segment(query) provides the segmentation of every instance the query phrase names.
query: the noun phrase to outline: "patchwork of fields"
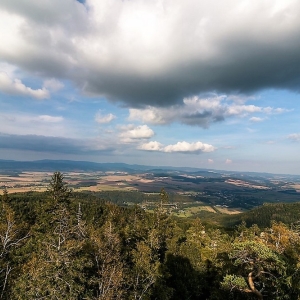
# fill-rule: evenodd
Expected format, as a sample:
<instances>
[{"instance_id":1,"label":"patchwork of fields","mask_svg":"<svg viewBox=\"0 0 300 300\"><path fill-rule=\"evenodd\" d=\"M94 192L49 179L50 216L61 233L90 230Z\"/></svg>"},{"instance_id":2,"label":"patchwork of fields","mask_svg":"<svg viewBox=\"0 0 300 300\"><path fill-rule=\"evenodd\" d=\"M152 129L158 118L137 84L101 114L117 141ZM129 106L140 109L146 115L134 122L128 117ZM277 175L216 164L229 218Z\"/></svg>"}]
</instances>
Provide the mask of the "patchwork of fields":
<instances>
[{"instance_id":1,"label":"patchwork of fields","mask_svg":"<svg viewBox=\"0 0 300 300\"><path fill-rule=\"evenodd\" d=\"M207 176L186 174L177 172L143 172L131 174L127 172L106 171L92 172L64 172L65 180L75 193L86 191L95 193L104 198L121 205L139 205L150 212L156 206L153 202L158 201L160 189L164 188L170 197L170 203L164 208L177 217L191 217L203 214L214 214L235 215L267 202L295 202L300 201L300 182L289 182L281 179L271 180L239 178L221 174L207 172ZM35 191L40 192L46 191L53 172L25 172L0 173L0 189L6 187L9 193L14 193ZM143 194L143 197L136 197L136 201L132 201L133 192Z\"/></svg>"}]
</instances>

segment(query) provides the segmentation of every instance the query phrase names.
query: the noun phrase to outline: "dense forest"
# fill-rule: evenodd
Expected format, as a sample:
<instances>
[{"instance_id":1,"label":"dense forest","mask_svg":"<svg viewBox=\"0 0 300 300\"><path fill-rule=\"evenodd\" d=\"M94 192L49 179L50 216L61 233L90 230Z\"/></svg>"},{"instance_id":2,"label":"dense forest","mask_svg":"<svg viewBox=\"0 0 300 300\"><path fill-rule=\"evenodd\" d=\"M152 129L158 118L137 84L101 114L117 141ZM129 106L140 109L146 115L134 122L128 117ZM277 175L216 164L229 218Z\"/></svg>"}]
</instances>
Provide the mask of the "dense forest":
<instances>
[{"instance_id":1,"label":"dense forest","mask_svg":"<svg viewBox=\"0 0 300 300\"><path fill-rule=\"evenodd\" d=\"M162 300L233 299L300 299L300 228L296 214L286 214L285 224L275 217L272 223L253 224L256 215L263 219L275 215L267 212L275 208L269 205L264 206L264 215L260 215L261 211L252 212L247 220L231 228L204 225L200 218L179 220L167 214L164 209L163 204L169 201L168 195L164 190L160 192L154 212L146 212L137 206L127 207L119 206L92 194L73 193L65 182L62 173L55 172L50 181L48 191L43 193L28 193L12 194L5 188L1 197L0 226L0 299L107 299L158 299Z\"/></svg>"}]
</instances>

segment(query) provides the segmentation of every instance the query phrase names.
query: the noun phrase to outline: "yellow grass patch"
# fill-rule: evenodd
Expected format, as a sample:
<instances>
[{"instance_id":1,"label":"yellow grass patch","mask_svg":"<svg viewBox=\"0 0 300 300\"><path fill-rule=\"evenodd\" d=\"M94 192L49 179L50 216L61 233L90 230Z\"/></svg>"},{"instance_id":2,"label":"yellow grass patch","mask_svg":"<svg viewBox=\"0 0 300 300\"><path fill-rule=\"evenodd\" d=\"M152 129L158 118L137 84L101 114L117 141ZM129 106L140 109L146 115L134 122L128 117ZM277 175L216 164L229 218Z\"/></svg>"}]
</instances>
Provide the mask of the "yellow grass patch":
<instances>
[{"instance_id":1,"label":"yellow grass patch","mask_svg":"<svg viewBox=\"0 0 300 300\"><path fill-rule=\"evenodd\" d=\"M242 213L242 210L241 210L234 208L219 207L215 207L215 209L219 212L223 214L228 214L232 215L234 214L238 214Z\"/></svg>"},{"instance_id":2,"label":"yellow grass patch","mask_svg":"<svg viewBox=\"0 0 300 300\"><path fill-rule=\"evenodd\" d=\"M177 213L173 214L180 217L190 217L202 211L206 211L214 213L216 213L216 211L213 207L209 206L196 206L192 207L189 207L181 210Z\"/></svg>"},{"instance_id":3,"label":"yellow grass patch","mask_svg":"<svg viewBox=\"0 0 300 300\"><path fill-rule=\"evenodd\" d=\"M19 193L33 191L39 192L43 192L47 190L47 188L45 187L9 187L8 190L9 195L11 193ZM1 190L0 192L1 196L3 193Z\"/></svg>"}]
</instances>

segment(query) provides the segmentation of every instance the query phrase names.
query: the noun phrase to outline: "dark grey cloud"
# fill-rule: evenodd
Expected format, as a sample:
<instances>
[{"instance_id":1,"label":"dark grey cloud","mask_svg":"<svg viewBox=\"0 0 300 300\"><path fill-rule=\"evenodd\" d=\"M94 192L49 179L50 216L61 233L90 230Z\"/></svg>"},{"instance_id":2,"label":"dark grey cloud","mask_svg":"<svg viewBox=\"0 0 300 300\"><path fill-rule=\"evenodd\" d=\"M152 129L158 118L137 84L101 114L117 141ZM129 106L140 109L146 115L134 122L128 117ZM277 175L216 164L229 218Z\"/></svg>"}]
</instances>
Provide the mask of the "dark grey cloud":
<instances>
[{"instance_id":1,"label":"dark grey cloud","mask_svg":"<svg viewBox=\"0 0 300 300\"><path fill-rule=\"evenodd\" d=\"M114 149L111 147L101 149L96 147L92 142L88 140L72 139L68 138L54 137L34 135L25 135L3 134L0 133L0 149L9 149L25 151L31 151L47 153L60 154L98 154L102 153L109 154L113 154Z\"/></svg>"},{"instance_id":2,"label":"dark grey cloud","mask_svg":"<svg viewBox=\"0 0 300 300\"><path fill-rule=\"evenodd\" d=\"M196 112L188 114L183 115L180 120L183 124L190 125L200 126L204 128L208 128L211 123L220 122L225 120L225 112L218 114L214 114L214 112L212 111L205 111L200 113Z\"/></svg>"},{"instance_id":3,"label":"dark grey cloud","mask_svg":"<svg viewBox=\"0 0 300 300\"><path fill-rule=\"evenodd\" d=\"M137 109L132 107L129 111L129 120L135 121L138 120L145 123L158 124L170 124L174 122L179 122L183 124L202 127L203 128L207 128L214 123L223 121L229 118L243 118L246 116L255 114L261 116L260 118L256 116L254 120L260 119L261 120L268 115L285 113L289 111L289 110L282 108L264 107L244 104L245 98L237 98L236 95L232 96L218 95L212 94L202 98L195 96L188 98L184 98L182 105L174 105L169 107L161 108L150 106Z\"/></svg>"},{"instance_id":4,"label":"dark grey cloud","mask_svg":"<svg viewBox=\"0 0 300 300\"><path fill-rule=\"evenodd\" d=\"M234 43L220 48L221 56L216 61L197 62L187 65L176 64L160 73L148 77L129 73L119 74L113 73L109 70L88 73L84 78L79 75L74 78L76 83L86 82L81 87L87 92L104 96L112 100L125 102L130 106L137 107L145 105L166 106L182 102L183 98L212 91L220 93L250 94L265 89L288 89L296 92L300 92L300 40L298 36L291 38L287 49L278 45L262 45L250 40L241 47ZM298 35L300 36L300 29Z\"/></svg>"},{"instance_id":5,"label":"dark grey cloud","mask_svg":"<svg viewBox=\"0 0 300 300\"><path fill-rule=\"evenodd\" d=\"M17 22L5 23L14 39L0 46L0 54L3 60L26 70L45 77L57 77L69 79L87 94L105 97L112 101L119 101L131 107L156 106L167 106L182 102L182 98L213 91L219 93L249 94L266 88L285 89L300 92L300 2L296 1L287 2L279 1L268 2L256 0L250 2L238 1L203 1L189 0L184 3L180 0L159 0L152 2L134 0L130 1L87 0L82 3L74 0L58 1L48 1L46 6L40 5L35 1L3 0L0 5L4 19L8 15Z\"/></svg>"}]
</instances>

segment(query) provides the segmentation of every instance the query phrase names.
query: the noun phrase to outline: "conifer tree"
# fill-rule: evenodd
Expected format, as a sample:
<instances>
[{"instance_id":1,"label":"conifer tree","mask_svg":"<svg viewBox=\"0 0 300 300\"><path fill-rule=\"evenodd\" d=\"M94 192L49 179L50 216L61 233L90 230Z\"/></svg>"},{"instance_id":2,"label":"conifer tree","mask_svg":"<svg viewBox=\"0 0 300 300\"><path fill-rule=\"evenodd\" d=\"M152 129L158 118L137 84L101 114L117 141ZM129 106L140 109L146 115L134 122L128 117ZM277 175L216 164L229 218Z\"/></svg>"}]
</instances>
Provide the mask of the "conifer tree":
<instances>
[{"instance_id":1,"label":"conifer tree","mask_svg":"<svg viewBox=\"0 0 300 300\"><path fill-rule=\"evenodd\" d=\"M48 190L50 193L54 202L54 203L63 202L68 202L69 197L71 193L71 189L69 188L67 184L64 180L64 175L60 172L55 172L52 176L49 185Z\"/></svg>"},{"instance_id":2,"label":"conifer tree","mask_svg":"<svg viewBox=\"0 0 300 300\"><path fill-rule=\"evenodd\" d=\"M99 229L91 228L90 233L90 240L93 268L93 275L90 279L91 285L95 291L95 295L91 299L95 300L124 299L124 291L122 287L124 283L124 264L121 255L121 241L118 234L111 221L107 221L99 231Z\"/></svg>"},{"instance_id":3,"label":"conifer tree","mask_svg":"<svg viewBox=\"0 0 300 300\"><path fill-rule=\"evenodd\" d=\"M82 293L84 293L83 274L84 263L80 259L79 254L84 244L84 225L80 206L77 215L72 213L69 208L69 198L71 191L60 172L55 172L51 179L48 190L51 196L52 203L51 204L52 208L46 212L48 216L47 223L42 223L38 225L43 227L43 236L36 235L37 241L35 252L23 267L23 274L16 283L14 290L14 295L20 295L20 299L82 299Z\"/></svg>"},{"instance_id":4,"label":"conifer tree","mask_svg":"<svg viewBox=\"0 0 300 300\"><path fill-rule=\"evenodd\" d=\"M2 200L4 202L8 202L9 197L8 199L8 193L7 188L5 185L3 189Z\"/></svg>"},{"instance_id":5,"label":"conifer tree","mask_svg":"<svg viewBox=\"0 0 300 300\"><path fill-rule=\"evenodd\" d=\"M11 275L11 273L15 268L13 262L14 251L18 248L22 246L23 242L29 237L29 234L23 234L21 228L16 223L14 211L12 209L8 204L8 193L6 187L3 190L2 200L2 204L0 208L0 299L8 299L10 298L7 291Z\"/></svg>"}]
</instances>

